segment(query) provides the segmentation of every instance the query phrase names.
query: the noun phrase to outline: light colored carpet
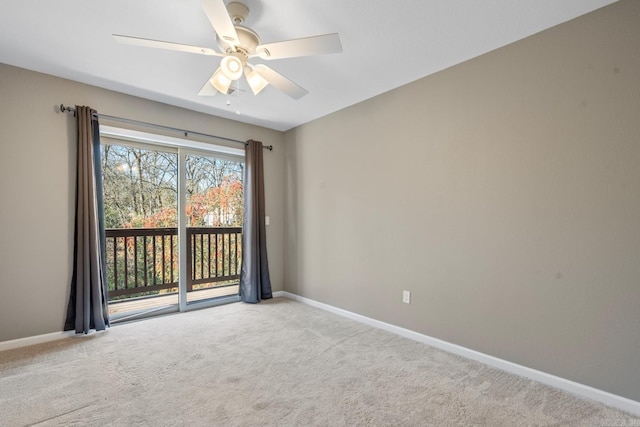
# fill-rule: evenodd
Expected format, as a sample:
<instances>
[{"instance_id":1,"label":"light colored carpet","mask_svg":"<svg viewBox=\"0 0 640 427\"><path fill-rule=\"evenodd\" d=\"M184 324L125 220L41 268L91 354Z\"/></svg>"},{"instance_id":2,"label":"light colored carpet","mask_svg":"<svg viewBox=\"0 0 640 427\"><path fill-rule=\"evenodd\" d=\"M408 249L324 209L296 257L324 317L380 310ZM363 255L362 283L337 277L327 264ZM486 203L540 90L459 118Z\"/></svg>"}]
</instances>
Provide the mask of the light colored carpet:
<instances>
[{"instance_id":1,"label":"light colored carpet","mask_svg":"<svg viewBox=\"0 0 640 427\"><path fill-rule=\"evenodd\" d=\"M125 426L142 425L165 426L258 426L262 425L297 426L422 426L475 425L498 426L535 425L606 425L635 420L630 415L563 392L294 301L280 298L253 305L240 303L120 325L100 333L0 353L0 426L42 425L47 426Z\"/></svg>"}]
</instances>

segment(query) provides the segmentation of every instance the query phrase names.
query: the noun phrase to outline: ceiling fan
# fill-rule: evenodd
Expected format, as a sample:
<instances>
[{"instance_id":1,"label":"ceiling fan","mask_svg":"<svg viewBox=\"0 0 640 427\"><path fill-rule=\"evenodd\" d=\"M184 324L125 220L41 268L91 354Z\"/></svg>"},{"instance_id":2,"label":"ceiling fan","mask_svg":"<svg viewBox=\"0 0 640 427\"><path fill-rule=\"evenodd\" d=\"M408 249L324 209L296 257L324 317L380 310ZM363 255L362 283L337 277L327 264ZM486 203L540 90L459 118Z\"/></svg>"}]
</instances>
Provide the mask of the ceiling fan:
<instances>
[{"instance_id":1,"label":"ceiling fan","mask_svg":"<svg viewBox=\"0 0 640 427\"><path fill-rule=\"evenodd\" d=\"M228 94L232 83L245 75L247 83L256 96L269 84L296 100L306 95L308 91L264 64L254 64L248 61L254 58L269 60L321 54L336 53L343 52L339 36L335 33L262 44L257 33L249 28L241 25L250 12L246 5L234 1L225 6L224 0L203 0L203 9L215 31L218 44L222 52L209 48L115 34L112 36L118 41L126 44L222 57L220 65L197 94L204 96L214 96L217 92Z\"/></svg>"}]
</instances>

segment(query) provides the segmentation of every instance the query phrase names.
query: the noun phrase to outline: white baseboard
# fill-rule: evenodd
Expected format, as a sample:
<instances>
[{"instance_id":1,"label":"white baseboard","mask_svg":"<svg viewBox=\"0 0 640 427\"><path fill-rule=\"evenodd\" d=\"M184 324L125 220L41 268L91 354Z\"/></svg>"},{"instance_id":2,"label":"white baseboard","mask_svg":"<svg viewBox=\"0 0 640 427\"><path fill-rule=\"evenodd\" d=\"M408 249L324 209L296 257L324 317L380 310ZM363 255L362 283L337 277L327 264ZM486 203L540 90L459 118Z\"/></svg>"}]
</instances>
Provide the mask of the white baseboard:
<instances>
[{"instance_id":1,"label":"white baseboard","mask_svg":"<svg viewBox=\"0 0 640 427\"><path fill-rule=\"evenodd\" d=\"M0 351L10 350L22 347L54 341L74 336L76 331L60 331L62 332L57 332L22 338L18 339L0 342Z\"/></svg>"},{"instance_id":2,"label":"white baseboard","mask_svg":"<svg viewBox=\"0 0 640 427\"><path fill-rule=\"evenodd\" d=\"M636 401L582 384L498 358L435 338L400 327L364 316L291 293L284 291L278 295L310 305L338 315L384 330L431 346L466 358L474 360L507 372L520 376L563 390L578 396L599 402L635 415L640 417L640 402Z\"/></svg>"}]
</instances>

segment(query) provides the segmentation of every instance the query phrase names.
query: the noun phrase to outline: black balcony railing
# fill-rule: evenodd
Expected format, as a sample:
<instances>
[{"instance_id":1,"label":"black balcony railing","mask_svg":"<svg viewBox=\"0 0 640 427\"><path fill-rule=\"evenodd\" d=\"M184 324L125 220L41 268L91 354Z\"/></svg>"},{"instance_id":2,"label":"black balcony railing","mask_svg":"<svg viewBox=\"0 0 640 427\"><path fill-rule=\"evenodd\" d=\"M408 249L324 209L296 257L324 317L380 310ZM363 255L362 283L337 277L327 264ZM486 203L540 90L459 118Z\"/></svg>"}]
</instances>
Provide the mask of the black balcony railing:
<instances>
[{"instance_id":1,"label":"black balcony railing","mask_svg":"<svg viewBox=\"0 0 640 427\"><path fill-rule=\"evenodd\" d=\"M107 281L110 300L152 295L163 292L176 292L178 287L178 237L177 228L157 228L135 229L106 229L106 240ZM187 291L211 287L237 284L240 274L242 250L242 229L238 227L187 227L187 234Z\"/></svg>"}]
</instances>

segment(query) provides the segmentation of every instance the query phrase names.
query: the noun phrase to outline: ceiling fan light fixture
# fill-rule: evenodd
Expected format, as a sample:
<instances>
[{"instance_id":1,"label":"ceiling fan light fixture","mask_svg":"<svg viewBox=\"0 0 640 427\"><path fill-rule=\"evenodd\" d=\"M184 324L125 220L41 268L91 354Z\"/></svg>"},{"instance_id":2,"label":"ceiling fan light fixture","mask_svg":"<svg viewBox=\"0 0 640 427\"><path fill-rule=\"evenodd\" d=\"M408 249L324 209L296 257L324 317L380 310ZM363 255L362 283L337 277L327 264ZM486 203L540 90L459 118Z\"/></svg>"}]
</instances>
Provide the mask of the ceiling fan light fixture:
<instances>
[{"instance_id":1,"label":"ceiling fan light fixture","mask_svg":"<svg viewBox=\"0 0 640 427\"><path fill-rule=\"evenodd\" d=\"M215 87L218 91L224 94L227 94L231 84L232 80L226 76L222 70L222 68L218 68L218 69L214 74L210 80L211 85Z\"/></svg>"},{"instance_id":2,"label":"ceiling fan light fixture","mask_svg":"<svg viewBox=\"0 0 640 427\"><path fill-rule=\"evenodd\" d=\"M245 70L247 82L254 94L257 95L269 84L267 80L254 69L249 72Z\"/></svg>"},{"instance_id":3,"label":"ceiling fan light fixture","mask_svg":"<svg viewBox=\"0 0 640 427\"><path fill-rule=\"evenodd\" d=\"M243 72L243 66L242 62L238 57L231 55L226 55L222 60L220 66L221 71L228 79L233 80L238 80L242 76Z\"/></svg>"}]
</instances>

